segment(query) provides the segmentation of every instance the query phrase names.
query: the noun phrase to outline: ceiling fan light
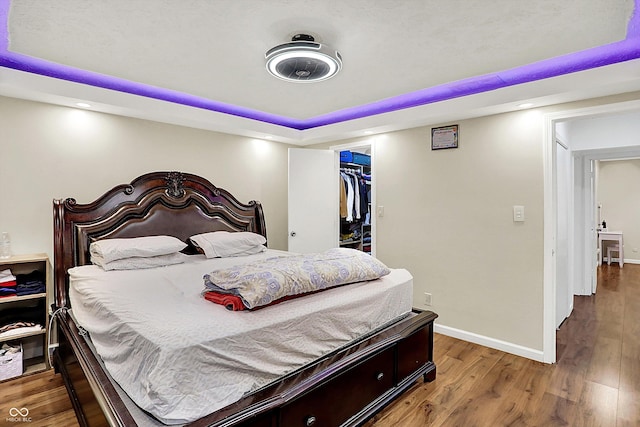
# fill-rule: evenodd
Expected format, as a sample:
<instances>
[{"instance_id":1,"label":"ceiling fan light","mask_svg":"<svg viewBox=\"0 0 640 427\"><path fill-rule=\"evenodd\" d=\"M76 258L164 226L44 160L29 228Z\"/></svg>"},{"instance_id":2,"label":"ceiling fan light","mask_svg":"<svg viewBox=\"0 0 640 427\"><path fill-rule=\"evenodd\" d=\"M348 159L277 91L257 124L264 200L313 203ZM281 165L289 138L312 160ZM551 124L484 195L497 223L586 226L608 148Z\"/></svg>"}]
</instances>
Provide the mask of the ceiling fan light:
<instances>
[{"instance_id":1,"label":"ceiling fan light","mask_svg":"<svg viewBox=\"0 0 640 427\"><path fill-rule=\"evenodd\" d=\"M342 60L339 53L325 45L315 42L313 37L305 35L296 35L291 42L274 47L265 53L267 71L274 76L283 80L295 82L314 82L326 80L337 74L342 67Z\"/></svg>"}]
</instances>

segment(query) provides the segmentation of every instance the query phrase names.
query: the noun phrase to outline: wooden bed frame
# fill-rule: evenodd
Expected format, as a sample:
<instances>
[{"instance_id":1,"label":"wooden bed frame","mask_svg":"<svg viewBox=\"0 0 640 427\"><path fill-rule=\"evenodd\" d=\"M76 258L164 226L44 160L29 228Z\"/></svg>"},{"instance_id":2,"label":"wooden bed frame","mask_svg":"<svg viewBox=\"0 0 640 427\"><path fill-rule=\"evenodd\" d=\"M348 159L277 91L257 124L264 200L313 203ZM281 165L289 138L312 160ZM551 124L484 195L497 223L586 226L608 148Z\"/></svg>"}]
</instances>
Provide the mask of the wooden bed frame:
<instances>
[{"instance_id":1,"label":"wooden bed frame","mask_svg":"<svg viewBox=\"0 0 640 427\"><path fill-rule=\"evenodd\" d=\"M138 177L129 184L117 186L92 203L79 205L75 199L54 200L54 262L55 304L59 344L53 355L53 364L57 372L62 374L80 426L134 426L138 425L85 338L65 308L71 308L68 296L68 268L90 263L89 246L94 239L154 235L171 235L185 241L192 235L208 231L251 231L267 237L262 206L254 200L245 205L226 191L195 175L177 172L155 172ZM427 311L416 311L406 318L330 354L233 404L189 424L193 427L205 426L228 427L236 426L275 427L360 425L387 405L422 376L427 382L435 379L436 369L433 360L433 322L437 315Z\"/></svg>"}]
</instances>

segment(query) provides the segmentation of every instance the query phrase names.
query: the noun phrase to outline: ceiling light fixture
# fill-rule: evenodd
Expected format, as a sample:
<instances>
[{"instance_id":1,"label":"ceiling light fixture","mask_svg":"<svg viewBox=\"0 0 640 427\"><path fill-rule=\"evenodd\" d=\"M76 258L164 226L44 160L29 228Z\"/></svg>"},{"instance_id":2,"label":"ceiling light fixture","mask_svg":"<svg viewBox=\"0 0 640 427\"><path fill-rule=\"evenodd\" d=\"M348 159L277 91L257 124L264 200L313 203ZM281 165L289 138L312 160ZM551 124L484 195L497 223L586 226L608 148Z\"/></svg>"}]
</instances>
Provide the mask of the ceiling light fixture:
<instances>
[{"instance_id":1,"label":"ceiling light fixture","mask_svg":"<svg viewBox=\"0 0 640 427\"><path fill-rule=\"evenodd\" d=\"M342 59L339 52L315 41L314 37L306 34L298 34L293 37L291 42L276 46L266 52L266 68L274 76L283 80L295 82L315 82L329 79L339 72L342 66Z\"/></svg>"},{"instance_id":2,"label":"ceiling light fixture","mask_svg":"<svg viewBox=\"0 0 640 427\"><path fill-rule=\"evenodd\" d=\"M516 106L519 108L528 108L533 106L533 103L522 103Z\"/></svg>"},{"instance_id":3,"label":"ceiling light fixture","mask_svg":"<svg viewBox=\"0 0 640 427\"><path fill-rule=\"evenodd\" d=\"M90 104L82 102L78 102L77 104L76 102L76 106L83 108L90 108L91 106Z\"/></svg>"}]
</instances>

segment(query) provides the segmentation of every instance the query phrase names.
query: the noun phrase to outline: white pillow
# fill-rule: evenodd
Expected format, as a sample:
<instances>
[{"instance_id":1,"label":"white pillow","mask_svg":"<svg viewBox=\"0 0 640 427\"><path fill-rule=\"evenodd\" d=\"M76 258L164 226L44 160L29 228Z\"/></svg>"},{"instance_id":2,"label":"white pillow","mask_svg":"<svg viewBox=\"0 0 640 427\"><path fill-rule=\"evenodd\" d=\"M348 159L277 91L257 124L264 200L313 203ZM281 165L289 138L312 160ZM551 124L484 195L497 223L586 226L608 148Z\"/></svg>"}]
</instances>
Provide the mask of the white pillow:
<instances>
[{"instance_id":1,"label":"white pillow","mask_svg":"<svg viewBox=\"0 0 640 427\"><path fill-rule=\"evenodd\" d=\"M93 263L107 271L114 270L123 270L142 269L167 266L185 262L187 255L177 252L174 253L149 257L132 257L115 260L107 263L103 263L99 260Z\"/></svg>"},{"instance_id":2,"label":"white pillow","mask_svg":"<svg viewBox=\"0 0 640 427\"><path fill-rule=\"evenodd\" d=\"M178 252L186 247L186 243L172 236L145 236L147 237L105 239L96 241L90 244L90 248L91 260L93 264L101 265L112 262L116 260L134 257L150 257L162 255L166 255Z\"/></svg>"},{"instance_id":3,"label":"white pillow","mask_svg":"<svg viewBox=\"0 0 640 427\"><path fill-rule=\"evenodd\" d=\"M263 246L266 241L265 237L256 233L248 232L239 232L217 231L216 232L204 233L190 237L191 242L202 250L207 258L224 257L247 255L264 251L267 249Z\"/></svg>"},{"instance_id":4,"label":"white pillow","mask_svg":"<svg viewBox=\"0 0 640 427\"><path fill-rule=\"evenodd\" d=\"M258 246L253 247L245 251L236 253L229 255L231 257L244 256L251 255L263 252L267 250L266 246L262 245L258 245Z\"/></svg>"}]
</instances>

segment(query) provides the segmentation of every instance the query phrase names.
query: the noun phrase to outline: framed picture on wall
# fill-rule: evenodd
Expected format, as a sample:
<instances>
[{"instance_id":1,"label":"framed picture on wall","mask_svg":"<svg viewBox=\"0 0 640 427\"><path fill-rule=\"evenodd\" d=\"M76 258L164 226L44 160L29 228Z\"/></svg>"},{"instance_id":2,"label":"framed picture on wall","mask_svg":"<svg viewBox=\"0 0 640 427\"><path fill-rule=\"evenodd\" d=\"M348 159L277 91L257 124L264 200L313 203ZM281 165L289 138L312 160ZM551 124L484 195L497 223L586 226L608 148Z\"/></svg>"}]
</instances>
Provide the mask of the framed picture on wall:
<instances>
[{"instance_id":1,"label":"framed picture on wall","mask_svg":"<svg viewBox=\"0 0 640 427\"><path fill-rule=\"evenodd\" d=\"M459 135L458 128L458 124L446 126L433 128L431 130L431 149L434 150L454 148L458 148Z\"/></svg>"}]
</instances>

